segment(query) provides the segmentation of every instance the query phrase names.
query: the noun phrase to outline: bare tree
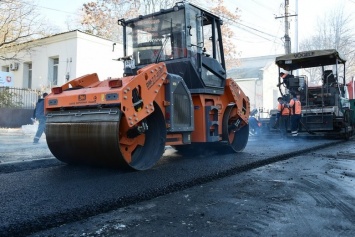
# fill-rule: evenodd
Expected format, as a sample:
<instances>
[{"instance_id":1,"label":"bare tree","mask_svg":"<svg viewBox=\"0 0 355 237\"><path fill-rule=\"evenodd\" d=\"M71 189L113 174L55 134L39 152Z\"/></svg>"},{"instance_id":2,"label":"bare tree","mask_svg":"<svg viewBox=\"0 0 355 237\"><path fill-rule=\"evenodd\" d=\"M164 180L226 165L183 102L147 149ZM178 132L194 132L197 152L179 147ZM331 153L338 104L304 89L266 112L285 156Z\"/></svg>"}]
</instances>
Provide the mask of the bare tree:
<instances>
[{"instance_id":1,"label":"bare tree","mask_svg":"<svg viewBox=\"0 0 355 237\"><path fill-rule=\"evenodd\" d=\"M318 21L318 25L314 35L311 36L300 44L300 49L303 50L326 49L337 49L347 60L347 82L352 78L350 77L355 75L355 31L353 27L353 20L350 15L344 15L344 8L339 8L324 14L324 17ZM309 72L314 75L317 72ZM317 84L317 81L312 82Z\"/></svg>"},{"instance_id":2,"label":"bare tree","mask_svg":"<svg viewBox=\"0 0 355 237\"><path fill-rule=\"evenodd\" d=\"M28 50L28 45L24 44L24 43L39 37L46 35L46 31L42 20L37 12L36 7L32 1L22 0L0 0L0 59L5 60L17 60L17 53L20 51L24 51ZM7 53L11 51L11 54Z\"/></svg>"},{"instance_id":3,"label":"bare tree","mask_svg":"<svg viewBox=\"0 0 355 237\"><path fill-rule=\"evenodd\" d=\"M170 8L175 5L173 4L177 1L173 0L142 0L141 7L141 8L143 14L148 14L159 11L159 10L164 9Z\"/></svg>"},{"instance_id":4,"label":"bare tree","mask_svg":"<svg viewBox=\"0 0 355 237\"><path fill-rule=\"evenodd\" d=\"M89 33L107 38L116 41L121 40L120 29L117 25L117 20L121 18L130 18L137 17L141 14L148 14L159 11L161 9L165 9L173 7L176 0L97 0L83 4L83 16L81 20L81 23L83 30ZM224 0L212 0L211 8L209 10L222 18L224 23L222 29L224 50L227 62L233 62L235 63L238 53L233 42L234 33L230 26L239 19L237 8L234 13L224 6ZM190 2L194 3L199 7L201 0L191 0Z\"/></svg>"},{"instance_id":5,"label":"bare tree","mask_svg":"<svg viewBox=\"0 0 355 237\"><path fill-rule=\"evenodd\" d=\"M224 4L224 0L213 0L216 4L216 6L211 8L211 11L218 16L223 20L223 24L221 29L223 38L223 46L226 63L227 68L231 68L235 67L238 62L239 53L235 44L233 39L234 35L234 31L232 30L231 25L232 25L238 21L240 17L239 14L239 10L238 8L234 9L234 13L232 9L228 9Z\"/></svg>"},{"instance_id":6,"label":"bare tree","mask_svg":"<svg viewBox=\"0 0 355 237\"><path fill-rule=\"evenodd\" d=\"M131 6L128 6L124 3L128 1L122 0L98 0L95 2L89 2L84 4L82 9L83 13L82 19L80 21L84 31L88 33L100 36L105 38L114 40L117 36L117 20L120 18L124 18L131 10Z\"/></svg>"},{"instance_id":7,"label":"bare tree","mask_svg":"<svg viewBox=\"0 0 355 237\"><path fill-rule=\"evenodd\" d=\"M149 14L160 10L160 9L172 7L174 0L96 0L94 3L94 1L83 4L83 16L80 22L84 31L86 32L113 40L120 40L120 35L119 28L117 25L117 20L123 18L131 18L136 17L141 14Z\"/></svg>"}]
</instances>

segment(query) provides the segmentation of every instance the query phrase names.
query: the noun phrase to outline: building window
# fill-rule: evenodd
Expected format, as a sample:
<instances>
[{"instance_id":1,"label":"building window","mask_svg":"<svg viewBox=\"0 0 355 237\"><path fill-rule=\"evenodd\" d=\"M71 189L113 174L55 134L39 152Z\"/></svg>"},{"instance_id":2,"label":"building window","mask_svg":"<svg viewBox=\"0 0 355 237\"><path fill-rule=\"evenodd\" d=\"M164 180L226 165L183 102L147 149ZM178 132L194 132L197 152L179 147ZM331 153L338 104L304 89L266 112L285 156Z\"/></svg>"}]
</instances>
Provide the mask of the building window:
<instances>
[{"instance_id":1,"label":"building window","mask_svg":"<svg viewBox=\"0 0 355 237\"><path fill-rule=\"evenodd\" d=\"M31 88L32 86L32 63L29 64L28 77L28 88Z\"/></svg>"},{"instance_id":2,"label":"building window","mask_svg":"<svg viewBox=\"0 0 355 237\"><path fill-rule=\"evenodd\" d=\"M59 60L60 59L57 58L53 59L53 85L57 85L58 83L58 70Z\"/></svg>"},{"instance_id":3,"label":"building window","mask_svg":"<svg viewBox=\"0 0 355 237\"><path fill-rule=\"evenodd\" d=\"M26 62L28 63L24 63L24 86L28 88L32 88L32 62Z\"/></svg>"},{"instance_id":4,"label":"building window","mask_svg":"<svg viewBox=\"0 0 355 237\"><path fill-rule=\"evenodd\" d=\"M58 83L58 70L59 62L59 58L49 58L49 80L52 86L53 85L57 85Z\"/></svg>"},{"instance_id":5,"label":"building window","mask_svg":"<svg viewBox=\"0 0 355 237\"><path fill-rule=\"evenodd\" d=\"M8 66L2 66L2 71L5 72L9 72L10 71L10 67Z\"/></svg>"}]
</instances>

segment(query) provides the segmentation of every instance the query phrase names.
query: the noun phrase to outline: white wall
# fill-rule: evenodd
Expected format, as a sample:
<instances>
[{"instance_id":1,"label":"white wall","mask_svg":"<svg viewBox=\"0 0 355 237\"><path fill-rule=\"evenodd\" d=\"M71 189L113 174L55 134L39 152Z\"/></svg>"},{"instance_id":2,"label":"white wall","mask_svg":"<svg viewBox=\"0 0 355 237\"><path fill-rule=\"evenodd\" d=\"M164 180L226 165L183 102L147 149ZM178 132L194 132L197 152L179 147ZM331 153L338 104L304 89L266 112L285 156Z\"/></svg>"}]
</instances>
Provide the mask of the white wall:
<instances>
[{"instance_id":1,"label":"white wall","mask_svg":"<svg viewBox=\"0 0 355 237\"><path fill-rule=\"evenodd\" d=\"M123 46L119 44L115 45L115 50L113 53L113 42L98 38L94 38L89 35L85 34L80 34L78 39L77 50L77 56L78 54L76 65L76 77L92 73L98 73L100 80L104 80L110 77L114 78L123 77L123 62L116 61L112 60L123 56Z\"/></svg>"},{"instance_id":2,"label":"white wall","mask_svg":"<svg viewBox=\"0 0 355 237\"><path fill-rule=\"evenodd\" d=\"M277 108L277 99L280 95L277 85L278 83L278 68L275 63L270 63L272 64L269 64L264 67L262 75L263 75L263 98L262 96L264 110L269 111L273 109Z\"/></svg>"},{"instance_id":3,"label":"white wall","mask_svg":"<svg viewBox=\"0 0 355 237\"><path fill-rule=\"evenodd\" d=\"M32 62L32 88L37 89L45 87L51 88L53 86L57 86L52 83L53 68L49 66L49 58L59 58L58 71L58 81L57 85L65 84L65 75L67 71L67 60L71 58L74 59L77 57L76 52L76 47L77 41L72 34L67 34L69 35L63 37L62 40L43 45L43 46L36 47L35 51L28 60ZM75 71L75 64L74 69Z\"/></svg>"},{"instance_id":4,"label":"white wall","mask_svg":"<svg viewBox=\"0 0 355 237\"><path fill-rule=\"evenodd\" d=\"M116 45L115 52L112 52L112 43L111 41L77 31L72 31L37 40L29 43L33 47L30 52L20 52L17 56L19 59L19 70L13 71L14 79L14 87L23 88L27 88L26 63L32 63L32 84L31 89L39 89L49 91L52 86L56 86L51 83L52 79L52 73L53 67L49 66L49 59L54 57L59 58L58 71L58 86L66 83L66 76L69 72L70 80L83 75L96 72L101 80L111 77L122 77L123 73L123 66L122 62L114 61L111 59L123 56L123 47L120 45ZM13 62L0 60L0 68L3 68Z\"/></svg>"},{"instance_id":5,"label":"white wall","mask_svg":"<svg viewBox=\"0 0 355 237\"><path fill-rule=\"evenodd\" d=\"M262 86L260 81L259 78L249 78L251 79L246 78L245 79L241 79L235 80L242 90L248 97L250 102L250 106L251 110L257 108L258 110L261 106L262 108L262 98L259 97L259 95L262 91Z\"/></svg>"},{"instance_id":6,"label":"white wall","mask_svg":"<svg viewBox=\"0 0 355 237\"><path fill-rule=\"evenodd\" d=\"M278 83L278 70L276 64L272 63L267 63L264 67L260 69L262 73L258 73L259 77L257 78L240 78L235 80L241 88L245 94L249 97L251 109L263 109L264 112L267 112L277 107L277 99L280 95L277 85ZM267 117L267 113L262 116Z\"/></svg>"}]
</instances>

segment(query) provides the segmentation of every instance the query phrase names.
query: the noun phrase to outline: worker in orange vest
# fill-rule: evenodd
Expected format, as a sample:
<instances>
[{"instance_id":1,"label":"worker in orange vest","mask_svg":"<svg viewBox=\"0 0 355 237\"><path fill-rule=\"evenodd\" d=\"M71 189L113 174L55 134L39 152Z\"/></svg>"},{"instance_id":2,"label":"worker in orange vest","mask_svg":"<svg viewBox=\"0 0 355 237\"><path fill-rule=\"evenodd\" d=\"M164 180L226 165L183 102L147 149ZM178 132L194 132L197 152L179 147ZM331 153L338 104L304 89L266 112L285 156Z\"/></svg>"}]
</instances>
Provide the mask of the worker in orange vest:
<instances>
[{"instance_id":1,"label":"worker in orange vest","mask_svg":"<svg viewBox=\"0 0 355 237\"><path fill-rule=\"evenodd\" d=\"M293 137L298 136L299 122L300 124L301 116L301 108L300 95L298 94L294 94L292 99L290 101L289 105L291 112L291 134Z\"/></svg>"},{"instance_id":2,"label":"worker in orange vest","mask_svg":"<svg viewBox=\"0 0 355 237\"><path fill-rule=\"evenodd\" d=\"M278 100L278 107L277 120L279 120L280 129L283 136L286 136L287 134L288 126L290 118L290 110L288 106L285 102L282 97L279 97Z\"/></svg>"}]
</instances>

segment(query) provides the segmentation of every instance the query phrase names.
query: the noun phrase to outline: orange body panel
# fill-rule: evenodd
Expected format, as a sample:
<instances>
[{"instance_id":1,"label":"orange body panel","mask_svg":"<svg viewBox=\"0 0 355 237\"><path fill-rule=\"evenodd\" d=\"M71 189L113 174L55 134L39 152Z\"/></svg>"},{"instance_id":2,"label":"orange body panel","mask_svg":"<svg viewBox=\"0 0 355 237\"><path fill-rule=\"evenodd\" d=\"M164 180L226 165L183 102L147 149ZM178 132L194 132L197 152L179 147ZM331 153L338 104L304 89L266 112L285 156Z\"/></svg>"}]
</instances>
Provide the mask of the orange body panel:
<instances>
[{"instance_id":1,"label":"orange body panel","mask_svg":"<svg viewBox=\"0 0 355 237\"><path fill-rule=\"evenodd\" d=\"M109 88L109 80L101 81L100 82L96 74L85 75L85 76L75 79L67 83L62 86L63 93L57 94L50 94L45 98L46 102L46 113L52 110L56 110L62 107L89 106L95 106L115 104L121 104L121 110L124 114L128 124L131 127L146 117L154 111L154 107L153 103L158 95L158 103L163 110L164 107L161 101L164 94L165 90L163 85L167 75L167 71L164 63L153 64L138 71L138 75L121 78L122 82L122 87L116 88ZM132 100L133 96L133 91L135 91L140 98L143 98L142 103L139 108L135 108ZM79 90L67 90L67 89L76 87L83 88ZM48 103L51 101L57 101L54 103Z\"/></svg>"},{"instance_id":2,"label":"orange body panel","mask_svg":"<svg viewBox=\"0 0 355 237\"><path fill-rule=\"evenodd\" d=\"M206 142L207 140L206 132L214 132L215 127L210 127L210 131L206 131L206 123L209 121L206 121L206 106L217 106L218 112L215 110L210 111L208 116L212 121L212 117L217 117L218 121L218 133L221 138L222 132L222 124L224 112L228 105L232 103L235 103L237 110L235 117L240 118L246 125L248 122L250 107L249 99L240 88L235 81L231 79L227 79L225 89L225 93L221 95L216 95L194 94L192 95L194 107L194 121L195 129L191 135L191 142Z\"/></svg>"},{"instance_id":3,"label":"orange body panel","mask_svg":"<svg viewBox=\"0 0 355 237\"><path fill-rule=\"evenodd\" d=\"M63 85L61 89L66 90L70 88L81 87L93 87L99 83L100 83L99 79L96 73L92 73L94 74L90 74L82 76L71 81Z\"/></svg>"},{"instance_id":4,"label":"orange body panel","mask_svg":"<svg viewBox=\"0 0 355 237\"><path fill-rule=\"evenodd\" d=\"M132 127L144 119L154 111L154 101L159 107L165 117L165 108L169 102L165 101L165 88L164 83L169 83L166 78L167 76L167 71L164 63L150 65L138 71L138 75L121 78L122 82L122 87L114 88L109 87L109 80L100 81L95 73L72 80L62 86L63 92L59 94L51 94L46 97L46 113L52 110L58 110L62 107L78 107L95 106L100 107L101 105L120 104L120 109L123 113L128 127ZM222 127L224 112L229 104L234 103L236 108L234 118L242 120L242 124L247 124L249 115L250 107L249 99L232 79L227 79L224 94L220 95L196 94L192 94L192 98L194 107L194 130L191 134L191 142L207 142L207 134L217 134L220 141L222 138ZM172 145L177 145L182 144L182 138L181 134L169 134L167 144ZM133 100L134 96L134 92L141 102L139 105L135 105ZM71 90L66 90L70 88L74 88ZM77 91L75 88L81 88ZM212 124L211 126L206 124Z\"/></svg>"},{"instance_id":5,"label":"orange body panel","mask_svg":"<svg viewBox=\"0 0 355 237\"><path fill-rule=\"evenodd\" d=\"M222 98L235 103L237 108L237 112L238 116L242 119L245 124L249 123L248 122L249 117L250 113L250 103L249 99L238 85L233 79L227 79L226 81L225 92Z\"/></svg>"}]
</instances>

